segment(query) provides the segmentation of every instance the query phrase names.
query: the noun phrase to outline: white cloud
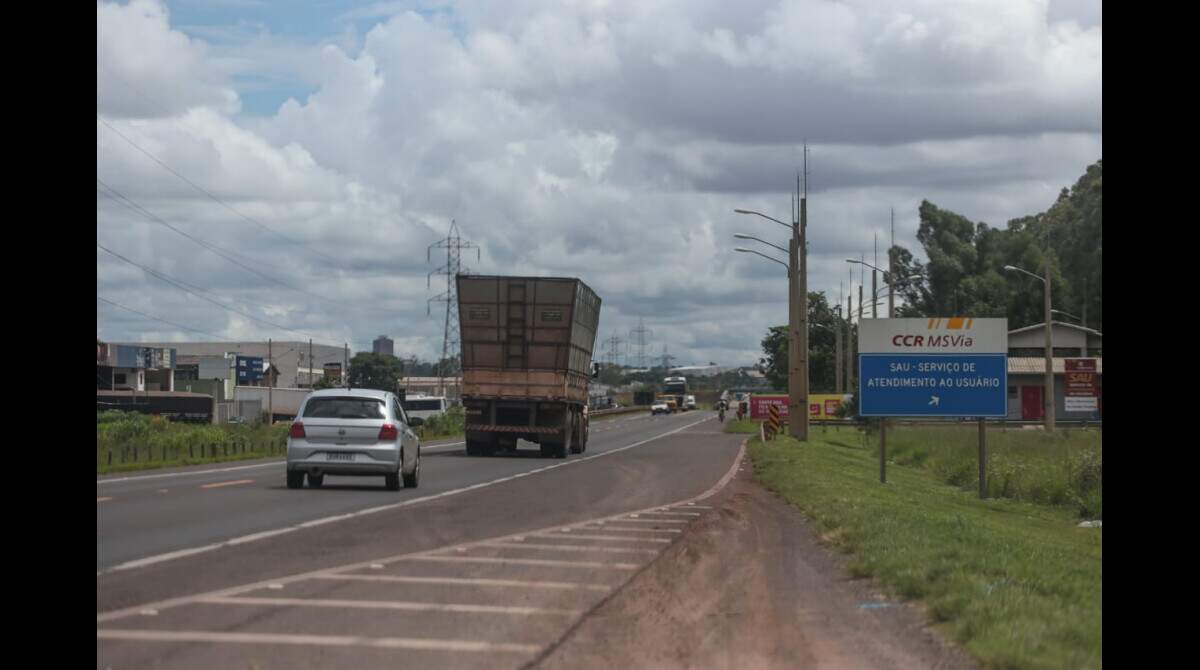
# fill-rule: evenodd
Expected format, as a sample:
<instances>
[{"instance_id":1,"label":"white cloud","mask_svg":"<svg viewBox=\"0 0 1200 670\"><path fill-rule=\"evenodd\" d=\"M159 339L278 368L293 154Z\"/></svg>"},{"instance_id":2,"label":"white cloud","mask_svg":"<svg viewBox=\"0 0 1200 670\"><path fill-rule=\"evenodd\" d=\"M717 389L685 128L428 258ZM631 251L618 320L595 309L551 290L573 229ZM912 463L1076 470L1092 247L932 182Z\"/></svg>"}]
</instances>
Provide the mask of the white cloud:
<instances>
[{"instance_id":1,"label":"white cloud","mask_svg":"<svg viewBox=\"0 0 1200 670\"><path fill-rule=\"evenodd\" d=\"M845 255L871 251L873 232L887 233L887 209L896 207L899 242L915 250L916 206L923 198L993 225L1044 209L1100 155L1100 25L1088 6L1034 1L873 3L802 0L606 2L382 3L343 16L344 20L379 19L360 37L331 26L330 39L310 46L255 34L214 54L202 39L181 34L161 5L138 0L127 5L98 4L98 114L153 154L256 220L305 242L305 249L274 238L183 183L98 124L98 174L107 182L189 232L236 250L282 281L336 300L332 305L257 277L106 200L98 202L98 236L144 262L238 300L249 311L336 342L388 333L426 359L440 351L441 320L426 317L426 274L445 259L426 260L424 249L443 236L452 217L483 252L464 259L477 272L580 275L605 298L601 332L626 334L641 315L656 332L653 354L667 341L682 362L748 363L756 359L762 331L786 318L786 295L777 265L733 251L735 230L784 240L773 228L732 214L733 207L755 208L785 219L804 138L812 145L810 287L834 292L846 276ZM98 257L99 290L154 314L246 337L271 331ZM230 80L257 75L311 84L313 92L263 116L242 116ZM121 74L163 109L104 83L105 66ZM160 325L122 319L123 340Z\"/></svg>"}]
</instances>

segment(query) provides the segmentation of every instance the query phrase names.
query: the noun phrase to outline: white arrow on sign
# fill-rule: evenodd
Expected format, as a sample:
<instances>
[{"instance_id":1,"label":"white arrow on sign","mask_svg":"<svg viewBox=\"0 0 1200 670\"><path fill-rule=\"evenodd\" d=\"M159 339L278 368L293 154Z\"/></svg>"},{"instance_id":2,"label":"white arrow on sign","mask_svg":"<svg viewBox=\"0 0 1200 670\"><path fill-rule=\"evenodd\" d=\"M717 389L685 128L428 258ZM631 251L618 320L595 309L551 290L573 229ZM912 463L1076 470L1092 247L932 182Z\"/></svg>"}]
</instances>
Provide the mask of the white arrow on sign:
<instances>
[{"instance_id":1,"label":"white arrow on sign","mask_svg":"<svg viewBox=\"0 0 1200 670\"><path fill-rule=\"evenodd\" d=\"M931 401L927 404L934 406L939 406L940 400L938 396L931 396Z\"/></svg>"}]
</instances>

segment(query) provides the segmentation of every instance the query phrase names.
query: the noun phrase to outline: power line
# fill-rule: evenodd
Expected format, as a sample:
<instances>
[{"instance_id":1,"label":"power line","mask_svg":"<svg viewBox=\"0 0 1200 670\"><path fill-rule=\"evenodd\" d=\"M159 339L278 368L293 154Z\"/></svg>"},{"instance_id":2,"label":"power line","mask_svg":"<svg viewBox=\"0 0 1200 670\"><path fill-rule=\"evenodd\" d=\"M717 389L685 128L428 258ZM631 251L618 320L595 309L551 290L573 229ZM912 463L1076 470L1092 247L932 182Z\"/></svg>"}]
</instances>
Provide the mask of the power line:
<instances>
[{"instance_id":1,"label":"power line","mask_svg":"<svg viewBox=\"0 0 1200 670\"><path fill-rule=\"evenodd\" d=\"M160 322L190 331L213 337L219 340L225 339L223 336L193 328L153 316L109 300L97 295L97 299L101 301L114 306L134 313L149 319Z\"/></svg>"},{"instance_id":2,"label":"power line","mask_svg":"<svg viewBox=\"0 0 1200 670\"><path fill-rule=\"evenodd\" d=\"M246 317L257 322L276 328L301 335L307 338L318 339L322 338L256 317L246 312L232 308L196 291L206 292L205 290L172 277L134 261L97 243L97 247L123 261L141 269L149 274L186 292L209 302L229 311Z\"/></svg>"},{"instance_id":3,"label":"power line","mask_svg":"<svg viewBox=\"0 0 1200 670\"><path fill-rule=\"evenodd\" d=\"M119 198L131 208L158 223L244 269L273 283L326 302L344 307L341 303L289 284L264 273L232 257L232 252L225 250L218 246L200 239L183 231L150 212L97 177L97 182Z\"/></svg>"},{"instance_id":4,"label":"power line","mask_svg":"<svg viewBox=\"0 0 1200 670\"><path fill-rule=\"evenodd\" d=\"M332 262L340 268L341 264L335 258L311 248L298 240L292 238L244 214L217 196L200 186L153 155L118 130L102 118L97 118L101 123L136 149L166 170L219 204L246 220L261 228Z\"/></svg>"}]
</instances>

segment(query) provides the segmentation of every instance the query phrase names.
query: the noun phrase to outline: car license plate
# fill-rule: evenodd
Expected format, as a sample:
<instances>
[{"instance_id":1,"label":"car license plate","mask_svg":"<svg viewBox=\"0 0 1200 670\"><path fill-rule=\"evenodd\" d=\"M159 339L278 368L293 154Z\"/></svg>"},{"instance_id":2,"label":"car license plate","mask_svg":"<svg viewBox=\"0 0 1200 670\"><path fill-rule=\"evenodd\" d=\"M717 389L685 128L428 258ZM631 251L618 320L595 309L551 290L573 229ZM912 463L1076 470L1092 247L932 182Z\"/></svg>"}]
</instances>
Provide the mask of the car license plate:
<instances>
[{"instance_id":1,"label":"car license plate","mask_svg":"<svg viewBox=\"0 0 1200 670\"><path fill-rule=\"evenodd\" d=\"M354 461L354 454L350 453L327 453L327 461Z\"/></svg>"}]
</instances>

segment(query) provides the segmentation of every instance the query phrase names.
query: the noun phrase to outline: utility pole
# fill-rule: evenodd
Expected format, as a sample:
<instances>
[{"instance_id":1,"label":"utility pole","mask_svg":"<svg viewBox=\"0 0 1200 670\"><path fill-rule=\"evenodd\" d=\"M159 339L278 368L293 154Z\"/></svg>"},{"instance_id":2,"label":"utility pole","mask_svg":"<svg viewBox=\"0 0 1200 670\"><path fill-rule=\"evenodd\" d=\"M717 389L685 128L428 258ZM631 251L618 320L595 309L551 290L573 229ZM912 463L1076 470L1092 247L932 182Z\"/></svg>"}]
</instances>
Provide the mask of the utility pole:
<instances>
[{"instance_id":1,"label":"utility pole","mask_svg":"<svg viewBox=\"0 0 1200 670\"><path fill-rule=\"evenodd\" d=\"M273 381L270 375L271 369L273 365L272 354L272 338L268 339L268 365L267 370L268 392L268 425L273 425Z\"/></svg>"},{"instance_id":2,"label":"utility pole","mask_svg":"<svg viewBox=\"0 0 1200 670\"><path fill-rule=\"evenodd\" d=\"M838 315L835 327L835 340L836 344L835 363L835 379L836 393L840 395L844 393L842 360L843 362L842 347L843 331L841 321L842 322L840 299L836 309ZM839 296L840 296L842 290L839 290Z\"/></svg>"},{"instance_id":3,"label":"utility pole","mask_svg":"<svg viewBox=\"0 0 1200 670\"><path fill-rule=\"evenodd\" d=\"M894 208L891 209L891 246L888 252L889 259L888 272L888 279L887 283L889 295L888 302L888 318L895 318L894 302L895 288L895 271L893 263L895 245L894 222Z\"/></svg>"},{"instance_id":4,"label":"utility pole","mask_svg":"<svg viewBox=\"0 0 1200 670\"><path fill-rule=\"evenodd\" d=\"M846 371L847 387L851 393L855 393L853 357L854 346L853 329L853 295L852 268L849 269L851 279L847 293L847 303L846 322L847 336L846 359Z\"/></svg>"},{"instance_id":5,"label":"utility pole","mask_svg":"<svg viewBox=\"0 0 1200 670\"><path fill-rule=\"evenodd\" d=\"M1087 280L1085 277L1083 283L1083 301L1081 319L1081 324L1085 329L1087 326L1087 309L1088 305L1087 296ZM1086 344L1085 345L1085 358L1087 353Z\"/></svg>"},{"instance_id":6,"label":"utility pole","mask_svg":"<svg viewBox=\"0 0 1200 670\"><path fill-rule=\"evenodd\" d=\"M1051 279L1049 258L1048 253L1045 261L1044 296L1045 318L1045 382L1044 386L1045 426L1047 433L1052 434L1055 429L1055 393L1052 361L1053 357L1051 317Z\"/></svg>"},{"instance_id":7,"label":"utility pole","mask_svg":"<svg viewBox=\"0 0 1200 670\"><path fill-rule=\"evenodd\" d=\"M872 318L878 318L877 313L878 300L877 299L877 272L873 266L872 275ZM878 266L877 251L877 232L874 239L874 265Z\"/></svg>"},{"instance_id":8,"label":"utility pole","mask_svg":"<svg viewBox=\"0 0 1200 670\"><path fill-rule=\"evenodd\" d=\"M789 279L792 335L789 339L791 344L789 379L789 432L792 437L802 442L808 441L809 416L808 407L808 377L807 256L806 237L807 215L807 146L805 142L803 149L803 190L800 176L798 175L796 201L799 206L793 208L793 234L789 250L791 275Z\"/></svg>"},{"instance_id":9,"label":"utility pole","mask_svg":"<svg viewBox=\"0 0 1200 670\"><path fill-rule=\"evenodd\" d=\"M349 389L349 366L348 343L344 343L344 365L342 373L342 386Z\"/></svg>"},{"instance_id":10,"label":"utility pole","mask_svg":"<svg viewBox=\"0 0 1200 670\"><path fill-rule=\"evenodd\" d=\"M313 374L312 341L310 337L309 341L308 368L308 388L311 390L314 384L313 379Z\"/></svg>"},{"instance_id":11,"label":"utility pole","mask_svg":"<svg viewBox=\"0 0 1200 670\"><path fill-rule=\"evenodd\" d=\"M455 275L470 272L461 265L461 250L474 248L477 252L477 262L481 257L480 247L471 242L462 240L456 223L453 219L447 237L427 247L427 264L431 259L431 252L433 248L446 249L447 264L427 274L427 289L430 285L430 279L433 274L445 274L447 279L447 287L445 292L427 300L427 315L430 314L428 303L435 301L446 303L443 339L442 356L438 363L438 383L440 396L445 394L446 365L452 351L459 352L459 333L458 302Z\"/></svg>"}]
</instances>

